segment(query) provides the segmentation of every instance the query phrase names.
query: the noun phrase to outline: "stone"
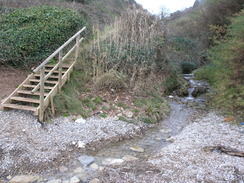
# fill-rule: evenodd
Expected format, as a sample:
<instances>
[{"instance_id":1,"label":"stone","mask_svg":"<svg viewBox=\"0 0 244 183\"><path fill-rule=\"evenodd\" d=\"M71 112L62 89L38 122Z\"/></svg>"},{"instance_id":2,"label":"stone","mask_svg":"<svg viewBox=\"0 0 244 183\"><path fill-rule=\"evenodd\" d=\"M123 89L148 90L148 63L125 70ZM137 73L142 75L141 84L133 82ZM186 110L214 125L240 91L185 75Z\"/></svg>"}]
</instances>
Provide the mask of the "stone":
<instances>
[{"instance_id":1,"label":"stone","mask_svg":"<svg viewBox=\"0 0 244 183\"><path fill-rule=\"evenodd\" d=\"M133 161L138 160L138 158L133 156L127 155L122 158L124 161Z\"/></svg>"},{"instance_id":2,"label":"stone","mask_svg":"<svg viewBox=\"0 0 244 183\"><path fill-rule=\"evenodd\" d=\"M6 177L8 180L12 179L12 176L10 175Z\"/></svg>"},{"instance_id":3,"label":"stone","mask_svg":"<svg viewBox=\"0 0 244 183\"><path fill-rule=\"evenodd\" d=\"M123 110L123 114L125 117L132 118L133 116L133 112L132 112L129 110L125 110L124 112Z\"/></svg>"},{"instance_id":4,"label":"stone","mask_svg":"<svg viewBox=\"0 0 244 183\"><path fill-rule=\"evenodd\" d=\"M169 99L175 98L171 95L167 97L171 98Z\"/></svg>"},{"instance_id":5,"label":"stone","mask_svg":"<svg viewBox=\"0 0 244 183\"><path fill-rule=\"evenodd\" d=\"M136 146L132 146L131 148L130 146L130 150L137 152L143 153L144 151L144 149L140 147Z\"/></svg>"},{"instance_id":6,"label":"stone","mask_svg":"<svg viewBox=\"0 0 244 183\"><path fill-rule=\"evenodd\" d=\"M208 89L207 87L195 87L192 93L193 98L194 97L197 97L201 95L202 94L207 93Z\"/></svg>"},{"instance_id":7,"label":"stone","mask_svg":"<svg viewBox=\"0 0 244 183\"><path fill-rule=\"evenodd\" d=\"M96 178L94 180L93 178L90 182L89 180L89 183L99 183L100 181L100 180Z\"/></svg>"},{"instance_id":8,"label":"stone","mask_svg":"<svg viewBox=\"0 0 244 183\"><path fill-rule=\"evenodd\" d=\"M54 179L56 180L51 180L46 183L61 183L63 182L59 179Z\"/></svg>"},{"instance_id":9,"label":"stone","mask_svg":"<svg viewBox=\"0 0 244 183\"><path fill-rule=\"evenodd\" d=\"M99 167L96 163L92 163L89 167L90 168L93 170L98 170L99 168Z\"/></svg>"},{"instance_id":10,"label":"stone","mask_svg":"<svg viewBox=\"0 0 244 183\"><path fill-rule=\"evenodd\" d=\"M86 122L86 120L82 118L77 119L75 122L81 124L85 124Z\"/></svg>"},{"instance_id":11,"label":"stone","mask_svg":"<svg viewBox=\"0 0 244 183\"><path fill-rule=\"evenodd\" d=\"M80 156L78 159L83 166L87 166L94 162L95 160L95 158L94 157L83 155L85 156Z\"/></svg>"},{"instance_id":12,"label":"stone","mask_svg":"<svg viewBox=\"0 0 244 183\"><path fill-rule=\"evenodd\" d=\"M109 158L108 158L102 161L103 166L104 165L119 165L123 163L125 161L123 159Z\"/></svg>"},{"instance_id":13,"label":"stone","mask_svg":"<svg viewBox=\"0 0 244 183\"><path fill-rule=\"evenodd\" d=\"M68 169L68 168L64 166L60 166L59 169L60 172L63 173L69 170Z\"/></svg>"},{"instance_id":14,"label":"stone","mask_svg":"<svg viewBox=\"0 0 244 183\"><path fill-rule=\"evenodd\" d=\"M170 129L163 129L159 131L162 133L171 133L173 131Z\"/></svg>"},{"instance_id":15,"label":"stone","mask_svg":"<svg viewBox=\"0 0 244 183\"><path fill-rule=\"evenodd\" d=\"M78 145L77 143L78 148L85 148L85 143L81 141L78 141Z\"/></svg>"},{"instance_id":16,"label":"stone","mask_svg":"<svg viewBox=\"0 0 244 183\"><path fill-rule=\"evenodd\" d=\"M10 183L31 183L36 181L40 178L39 176L27 175L18 175L20 176L16 176L12 178L9 182Z\"/></svg>"},{"instance_id":17,"label":"stone","mask_svg":"<svg viewBox=\"0 0 244 183\"><path fill-rule=\"evenodd\" d=\"M167 142L172 142L170 143L174 142L174 139L172 137L166 139Z\"/></svg>"},{"instance_id":18,"label":"stone","mask_svg":"<svg viewBox=\"0 0 244 183\"><path fill-rule=\"evenodd\" d=\"M84 173L86 171L81 167L79 167L73 170L75 171L72 171L76 174L80 173Z\"/></svg>"},{"instance_id":19,"label":"stone","mask_svg":"<svg viewBox=\"0 0 244 183\"><path fill-rule=\"evenodd\" d=\"M80 183L80 179L77 177L75 176L70 179L70 183Z\"/></svg>"},{"instance_id":20,"label":"stone","mask_svg":"<svg viewBox=\"0 0 244 183\"><path fill-rule=\"evenodd\" d=\"M159 141L163 140L162 139L158 137L156 138L154 139L158 141Z\"/></svg>"}]
</instances>

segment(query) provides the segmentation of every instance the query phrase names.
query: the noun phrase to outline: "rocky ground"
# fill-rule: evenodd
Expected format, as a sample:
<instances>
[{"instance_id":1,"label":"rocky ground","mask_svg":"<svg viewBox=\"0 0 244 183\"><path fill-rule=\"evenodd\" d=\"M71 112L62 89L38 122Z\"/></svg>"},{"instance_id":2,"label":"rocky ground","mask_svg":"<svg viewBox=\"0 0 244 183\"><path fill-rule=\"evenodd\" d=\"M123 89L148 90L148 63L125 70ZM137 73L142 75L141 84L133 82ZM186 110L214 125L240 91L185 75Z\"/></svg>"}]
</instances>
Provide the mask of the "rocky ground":
<instances>
[{"instance_id":1,"label":"rocky ground","mask_svg":"<svg viewBox=\"0 0 244 183\"><path fill-rule=\"evenodd\" d=\"M186 126L180 134L170 138L170 144L164 147L155 154L146 159L129 156L125 156L121 159L113 158L107 158L103 160L101 164L97 163L94 157L85 155L86 153L106 146L122 139L136 136L141 133L147 126L140 124L136 125L110 119L105 120L96 118L91 118L87 120L78 120L73 117L61 117L54 120L52 124L48 124L43 126L36 121L30 114L17 111L12 111L6 112L0 111L0 123L1 127L0 132L0 182L7 182L14 183L19 182L68 183L89 182L93 183L104 182L151 182L233 182L244 183L244 157L232 156L213 149L212 147L219 146L244 151L244 127L225 122L223 117L211 112L197 118ZM134 147L133 151L143 152L145 150L139 147ZM69 166L65 166L68 162Z\"/></svg>"},{"instance_id":2,"label":"rocky ground","mask_svg":"<svg viewBox=\"0 0 244 183\"><path fill-rule=\"evenodd\" d=\"M152 182L204 182L229 182L244 183L244 157L233 156L222 153L216 149L217 150L211 150L213 146L224 146L228 148L232 148L244 152L244 129L243 127L223 122L223 117L216 115L216 113L211 112L205 116L197 119L194 123L189 124L181 133L173 138L173 143L161 149L160 152L146 160L138 160L118 166L108 167L101 171L97 177L101 182L147 182L145 183Z\"/></svg>"}]
</instances>

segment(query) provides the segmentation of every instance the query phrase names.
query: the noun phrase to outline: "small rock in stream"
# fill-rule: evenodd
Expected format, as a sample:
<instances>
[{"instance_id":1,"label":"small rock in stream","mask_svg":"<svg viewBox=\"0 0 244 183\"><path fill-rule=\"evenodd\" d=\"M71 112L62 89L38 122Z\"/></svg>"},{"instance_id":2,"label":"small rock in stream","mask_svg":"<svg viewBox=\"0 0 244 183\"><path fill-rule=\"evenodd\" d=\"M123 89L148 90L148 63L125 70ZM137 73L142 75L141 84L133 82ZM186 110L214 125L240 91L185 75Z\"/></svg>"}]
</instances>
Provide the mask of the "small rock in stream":
<instances>
[{"instance_id":1,"label":"small rock in stream","mask_svg":"<svg viewBox=\"0 0 244 183\"><path fill-rule=\"evenodd\" d=\"M99 183L100 181L100 180L96 178L90 181L88 182L91 183Z\"/></svg>"},{"instance_id":2,"label":"small rock in stream","mask_svg":"<svg viewBox=\"0 0 244 183\"><path fill-rule=\"evenodd\" d=\"M127 155L122 158L122 159L126 161L133 161L138 160L138 158L133 156Z\"/></svg>"},{"instance_id":3,"label":"small rock in stream","mask_svg":"<svg viewBox=\"0 0 244 183\"><path fill-rule=\"evenodd\" d=\"M89 167L90 168L93 170L95 170L95 171L99 169L99 167L96 163L92 163Z\"/></svg>"},{"instance_id":4,"label":"small rock in stream","mask_svg":"<svg viewBox=\"0 0 244 183\"><path fill-rule=\"evenodd\" d=\"M132 146L131 148L130 146L130 150L137 152L143 153L144 151L144 149L140 147L136 146Z\"/></svg>"},{"instance_id":5,"label":"small rock in stream","mask_svg":"<svg viewBox=\"0 0 244 183\"><path fill-rule=\"evenodd\" d=\"M78 148L85 148L85 143L81 141L78 141Z\"/></svg>"},{"instance_id":6,"label":"small rock in stream","mask_svg":"<svg viewBox=\"0 0 244 183\"><path fill-rule=\"evenodd\" d=\"M109 158L108 158L102 161L103 166L104 165L118 165L123 163L125 161L123 159Z\"/></svg>"},{"instance_id":7,"label":"small rock in stream","mask_svg":"<svg viewBox=\"0 0 244 183\"><path fill-rule=\"evenodd\" d=\"M81 167L79 167L73 170L75 171L72 171L76 174L84 173L86 171Z\"/></svg>"},{"instance_id":8,"label":"small rock in stream","mask_svg":"<svg viewBox=\"0 0 244 183\"><path fill-rule=\"evenodd\" d=\"M59 179L54 179L56 180L51 180L46 183L59 183L63 182Z\"/></svg>"},{"instance_id":9,"label":"small rock in stream","mask_svg":"<svg viewBox=\"0 0 244 183\"><path fill-rule=\"evenodd\" d=\"M75 176L71 178L70 183L80 183L80 179L77 177Z\"/></svg>"},{"instance_id":10,"label":"small rock in stream","mask_svg":"<svg viewBox=\"0 0 244 183\"><path fill-rule=\"evenodd\" d=\"M8 183L31 183L36 181L40 178L39 176L25 175L18 175L20 176L16 176L11 179Z\"/></svg>"},{"instance_id":11,"label":"small rock in stream","mask_svg":"<svg viewBox=\"0 0 244 183\"><path fill-rule=\"evenodd\" d=\"M87 166L94 162L95 160L95 158L94 157L83 155L85 156L80 156L78 159L83 166Z\"/></svg>"}]
</instances>

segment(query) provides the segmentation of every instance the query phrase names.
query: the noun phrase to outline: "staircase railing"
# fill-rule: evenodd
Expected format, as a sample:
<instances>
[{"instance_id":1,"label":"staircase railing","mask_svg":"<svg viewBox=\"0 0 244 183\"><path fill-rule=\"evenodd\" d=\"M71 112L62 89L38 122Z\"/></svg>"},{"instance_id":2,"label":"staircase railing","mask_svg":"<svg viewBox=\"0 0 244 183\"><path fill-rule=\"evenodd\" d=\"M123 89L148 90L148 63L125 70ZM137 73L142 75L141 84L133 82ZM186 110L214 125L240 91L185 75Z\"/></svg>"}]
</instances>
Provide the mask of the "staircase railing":
<instances>
[{"instance_id":1,"label":"staircase railing","mask_svg":"<svg viewBox=\"0 0 244 183\"><path fill-rule=\"evenodd\" d=\"M77 60L79 55L80 45L81 41L85 38L81 38L81 33L87 28L85 27L84 27L80 30L67 41L61 46L45 60L35 69L34 68L33 73L38 73L36 72L40 71L40 82L32 91L33 93L40 89L40 95L39 120L42 121L43 121L44 117L44 112L45 108L44 103L44 94L45 88L44 90L45 81L52 75L54 71L58 69L58 89L60 92L62 85L62 65L64 60L75 50L75 63ZM57 54L58 56L58 63L53 67L55 68L51 69L45 76L45 67ZM67 52L65 56L63 56L63 49L74 40L75 38L76 40L76 42L74 46Z\"/></svg>"}]
</instances>

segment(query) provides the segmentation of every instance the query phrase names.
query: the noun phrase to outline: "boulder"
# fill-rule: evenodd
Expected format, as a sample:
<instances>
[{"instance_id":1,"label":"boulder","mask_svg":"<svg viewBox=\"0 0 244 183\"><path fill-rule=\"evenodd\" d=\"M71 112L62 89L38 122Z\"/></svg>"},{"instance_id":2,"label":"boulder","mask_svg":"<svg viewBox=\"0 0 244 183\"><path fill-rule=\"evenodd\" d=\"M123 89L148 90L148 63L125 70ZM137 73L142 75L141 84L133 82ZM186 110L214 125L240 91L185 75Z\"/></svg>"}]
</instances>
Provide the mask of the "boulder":
<instances>
[{"instance_id":1,"label":"boulder","mask_svg":"<svg viewBox=\"0 0 244 183\"><path fill-rule=\"evenodd\" d=\"M207 92L208 90L208 88L206 87L195 87L192 93L193 98L194 97L197 97Z\"/></svg>"}]
</instances>

